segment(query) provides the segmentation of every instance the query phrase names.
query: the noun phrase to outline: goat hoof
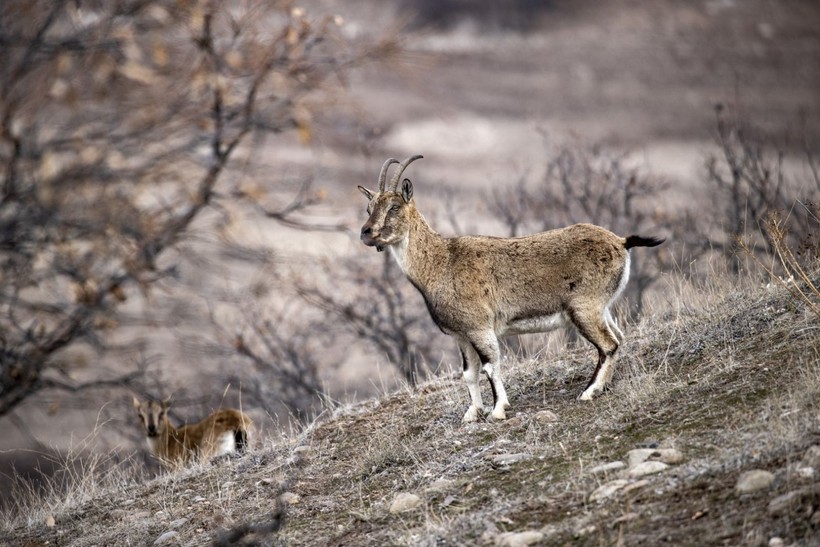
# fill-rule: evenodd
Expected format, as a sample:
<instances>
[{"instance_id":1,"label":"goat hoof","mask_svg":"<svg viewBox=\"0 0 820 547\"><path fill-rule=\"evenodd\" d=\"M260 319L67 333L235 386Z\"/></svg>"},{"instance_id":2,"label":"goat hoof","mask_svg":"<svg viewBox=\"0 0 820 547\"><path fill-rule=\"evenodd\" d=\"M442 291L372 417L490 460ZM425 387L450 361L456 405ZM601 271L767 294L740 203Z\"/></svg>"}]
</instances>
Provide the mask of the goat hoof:
<instances>
[{"instance_id":1,"label":"goat hoof","mask_svg":"<svg viewBox=\"0 0 820 547\"><path fill-rule=\"evenodd\" d=\"M599 388L587 388L578 398L578 400L585 401L591 401L593 398L602 393L603 390Z\"/></svg>"},{"instance_id":2,"label":"goat hoof","mask_svg":"<svg viewBox=\"0 0 820 547\"><path fill-rule=\"evenodd\" d=\"M478 421L479 411L476 407L471 406L465 414L462 420L463 423L472 423Z\"/></svg>"},{"instance_id":3,"label":"goat hoof","mask_svg":"<svg viewBox=\"0 0 820 547\"><path fill-rule=\"evenodd\" d=\"M493 410L491 414L491 419L501 421L506 420L506 413L504 408L502 407L503 408Z\"/></svg>"}]
</instances>

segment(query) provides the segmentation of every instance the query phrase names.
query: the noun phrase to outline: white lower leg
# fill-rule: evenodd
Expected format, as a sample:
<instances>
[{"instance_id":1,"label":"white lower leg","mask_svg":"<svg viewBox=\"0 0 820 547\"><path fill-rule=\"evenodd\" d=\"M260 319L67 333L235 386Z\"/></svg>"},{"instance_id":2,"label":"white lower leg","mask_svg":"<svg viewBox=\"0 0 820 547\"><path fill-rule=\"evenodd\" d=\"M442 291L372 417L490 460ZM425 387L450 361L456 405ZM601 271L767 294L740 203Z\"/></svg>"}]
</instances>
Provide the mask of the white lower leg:
<instances>
[{"instance_id":1,"label":"white lower leg","mask_svg":"<svg viewBox=\"0 0 820 547\"><path fill-rule=\"evenodd\" d=\"M493 410L490 416L494 419L501 420L506 420L506 414L505 410L510 406L502 380L499 366L488 363L483 367L491 383L495 400Z\"/></svg>"},{"instance_id":2,"label":"white lower leg","mask_svg":"<svg viewBox=\"0 0 820 547\"><path fill-rule=\"evenodd\" d=\"M613 362L614 360L612 356L607 356L597 372L593 382L586 388L579 398L581 400L591 400L596 396L602 393L613 373Z\"/></svg>"},{"instance_id":3,"label":"white lower leg","mask_svg":"<svg viewBox=\"0 0 820 547\"><path fill-rule=\"evenodd\" d=\"M483 409L483 405L482 400L479 383L479 372L477 366L469 365L463 374L464 380L466 381L471 400L471 404L464 416L462 421L466 423L477 421Z\"/></svg>"}]
</instances>

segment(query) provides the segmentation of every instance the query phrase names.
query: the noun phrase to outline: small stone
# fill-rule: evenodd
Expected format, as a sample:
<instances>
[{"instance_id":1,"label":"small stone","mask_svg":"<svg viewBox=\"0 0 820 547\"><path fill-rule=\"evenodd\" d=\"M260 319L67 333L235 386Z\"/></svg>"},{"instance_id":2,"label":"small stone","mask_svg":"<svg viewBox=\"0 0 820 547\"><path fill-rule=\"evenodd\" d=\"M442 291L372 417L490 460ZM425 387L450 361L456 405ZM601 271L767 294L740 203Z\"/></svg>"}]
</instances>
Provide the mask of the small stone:
<instances>
[{"instance_id":1,"label":"small stone","mask_svg":"<svg viewBox=\"0 0 820 547\"><path fill-rule=\"evenodd\" d=\"M812 480L816 476L816 471L814 467L808 466L803 466L796 468L795 473L802 479Z\"/></svg>"},{"instance_id":2,"label":"small stone","mask_svg":"<svg viewBox=\"0 0 820 547\"><path fill-rule=\"evenodd\" d=\"M679 450L672 448L667 449L658 449L657 451L659 454L658 460L662 462L671 465L676 465L681 463L684 459L683 454Z\"/></svg>"},{"instance_id":3,"label":"small stone","mask_svg":"<svg viewBox=\"0 0 820 547\"><path fill-rule=\"evenodd\" d=\"M661 472L665 470L669 467L667 464L660 461L645 461L631 468L627 473L630 478L637 478Z\"/></svg>"},{"instance_id":4,"label":"small stone","mask_svg":"<svg viewBox=\"0 0 820 547\"><path fill-rule=\"evenodd\" d=\"M426 490L430 492L442 492L450 489L453 485L453 481L443 478L439 478L434 481L428 486Z\"/></svg>"},{"instance_id":5,"label":"small stone","mask_svg":"<svg viewBox=\"0 0 820 547\"><path fill-rule=\"evenodd\" d=\"M298 494L291 492L286 492L280 495L280 500L284 503L290 505L296 504L300 501L300 497Z\"/></svg>"},{"instance_id":6,"label":"small stone","mask_svg":"<svg viewBox=\"0 0 820 547\"><path fill-rule=\"evenodd\" d=\"M543 410L538 412L534 416L535 420L540 423L553 423L558 421L558 416L553 412L549 410Z\"/></svg>"},{"instance_id":7,"label":"small stone","mask_svg":"<svg viewBox=\"0 0 820 547\"><path fill-rule=\"evenodd\" d=\"M502 454L488 457L489 459L494 465L504 466L513 464L528 460L531 456L526 453L517 453L513 454Z\"/></svg>"},{"instance_id":8,"label":"small stone","mask_svg":"<svg viewBox=\"0 0 820 547\"><path fill-rule=\"evenodd\" d=\"M622 491L623 494L627 494L627 493L638 489L648 485L650 481L646 479L642 479L631 483L624 487Z\"/></svg>"},{"instance_id":9,"label":"small stone","mask_svg":"<svg viewBox=\"0 0 820 547\"><path fill-rule=\"evenodd\" d=\"M515 416L513 417L508 419L504 422L507 426L512 428L517 427L518 427L524 424L524 419L520 416Z\"/></svg>"},{"instance_id":10,"label":"small stone","mask_svg":"<svg viewBox=\"0 0 820 547\"><path fill-rule=\"evenodd\" d=\"M169 525L169 528L174 529L180 528L182 526L186 523L187 523L188 519L186 518L181 518L171 522Z\"/></svg>"},{"instance_id":11,"label":"small stone","mask_svg":"<svg viewBox=\"0 0 820 547\"><path fill-rule=\"evenodd\" d=\"M389 512L394 514L412 510L418 507L423 503L421 498L415 494L404 492L396 495L396 496L390 506Z\"/></svg>"},{"instance_id":12,"label":"small stone","mask_svg":"<svg viewBox=\"0 0 820 547\"><path fill-rule=\"evenodd\" d=\"M655 451L654 449L640 448L642 449L636 449L630 450L627 454L627 458L628 466L631 468L647 460Z\"/></svg>"},{"instance_id":13,"label":"small stone","mask_svg":"<svg viewBox=\"0 0 820 547\"><path fill-rule=\"evenodd\" d=\"M774 474L764 470L750 470L741 474L736 484L735 488L736 494L746 494L751 493L765 489L768 489L774 480Z\"/></svg>"},{"instance_id":14,"label":"small stone","mask_svg":"<svg viewBox=\"0 0 820 547\"><path fill-rule=\"evenodd\" d=\"M496 545L500 547L526 547L537 543L543 540L544 534L538 531L525 531L523 532L509 532L501 534L496 538Z\"/></svg>"},{"instance_id":15,"label":"small stone","mask_svg":"<svg viewBox=\"0 0 820 547\"><path fill-rule=\"evenodd\" d=\"M612 472L619 471L625 468L626 464L620 461L615 461L596 466L590 469L588 473L595 474L604 474Z\"/></svg>"},{"instance_id":16,"label":"small stone","mask_svg":"<svg viewBox=\"0 0 820 547\"><path fill-rule=\"evenodd\" d=\"M162 545L170 542L174 537L178 536L178 532L174 531L167 531L161 535L155 540L154 545Z\"/></svg>"},{"instance_id":17,"label":"small stone","mask_svg":"<svg viewBox=\"0 0 820 547\"><path fill-rule=\"evenodd\" d=\"M624 479L619 479L608 482L599 487L590 494L590 502L602 501L611 497L617 492L628 484L628 481Z\"/></svg>"},{"instance_id":18,"label":"small stone","mask_svg":"<svg viewBox=\"0 0 820 547\"><path fill-rule=\"evenodd\" d=\"M676 449L664 449L643 448L631 450L627 453L628 466L632 468L646 461L659 461L668 464L673 465L681 463L683 459L682 453Z\"/></svg>"},{"instance_id":19,"label":"small stone","mask_svg":"<svg viewBox=\"0 0 820 547\"><path fill-rule=\"evenodd\" d=\"M785 543L783 539L775 536L775 537L770 538L768 545L770 547L784 547Z\"/></svg>"},{"instance_id":20,"label":"small stone","mask_svg":"<svg viewBox=\"0 0 820 547\"><path fill-rule=\"evenodd\" d=\"M197 496L191 500L195 503L200 503L207 500L206 499L206 498L202 496Z\"/></svg>"},{"instance_id":21,"label":"small stone","mask_svg":"<svg viewBox=\"0 0 820 547\"><path fill-rule=\"evenodd\" d=\"M48 527L53 527L56 525L56 521L54 516L52 515L48 515L45 520L45 525Z\"/></svg>"}]
</instances>

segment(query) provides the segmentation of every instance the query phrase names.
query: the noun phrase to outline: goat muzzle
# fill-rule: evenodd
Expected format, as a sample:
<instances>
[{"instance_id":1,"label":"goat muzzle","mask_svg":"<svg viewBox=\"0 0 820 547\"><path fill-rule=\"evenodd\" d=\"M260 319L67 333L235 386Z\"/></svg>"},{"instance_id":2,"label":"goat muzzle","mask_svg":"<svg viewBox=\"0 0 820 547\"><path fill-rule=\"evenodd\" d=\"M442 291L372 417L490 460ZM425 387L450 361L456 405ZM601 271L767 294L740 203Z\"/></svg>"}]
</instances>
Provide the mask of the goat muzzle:
<instances>
[{"instance_id":1,"label":"goat muzzle","mask_svg":"<svg viewBox=\"0 0 820 547\"><path fill-rule=\"evenodd\" d=\"M383 252L383 247L377 244L376 240L374 239L372 231L372 227L366 225L361 229L360 239L364 244L371 247L375 246L378 252Z\"/></svg>"}]
</instances>

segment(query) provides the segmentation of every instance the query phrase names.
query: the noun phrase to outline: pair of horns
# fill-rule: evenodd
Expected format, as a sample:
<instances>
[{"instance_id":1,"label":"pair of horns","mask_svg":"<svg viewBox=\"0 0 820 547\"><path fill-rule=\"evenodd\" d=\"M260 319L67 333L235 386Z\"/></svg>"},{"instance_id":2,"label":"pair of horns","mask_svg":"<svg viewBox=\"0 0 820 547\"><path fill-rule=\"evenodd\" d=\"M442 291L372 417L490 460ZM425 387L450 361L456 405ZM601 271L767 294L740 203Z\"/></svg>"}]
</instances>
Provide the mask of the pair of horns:
<instances>
[{"instance_id":1,"label":"pair of horns","mask_svg":"<svg viewBox=\"0 0 820 547\"><path fill-rule=\"evenodd\" d=\"M395 191L403 173L409 164L418 159L424 158L422 155L413 155L400 162L392 157L386 160L381 169L379 177L379 192L385 192L385 184L388 168L393 164L400 164L396 172L390 182L390 191Z\"/></svg>"}]
</instances>

